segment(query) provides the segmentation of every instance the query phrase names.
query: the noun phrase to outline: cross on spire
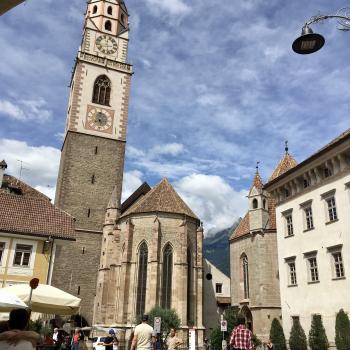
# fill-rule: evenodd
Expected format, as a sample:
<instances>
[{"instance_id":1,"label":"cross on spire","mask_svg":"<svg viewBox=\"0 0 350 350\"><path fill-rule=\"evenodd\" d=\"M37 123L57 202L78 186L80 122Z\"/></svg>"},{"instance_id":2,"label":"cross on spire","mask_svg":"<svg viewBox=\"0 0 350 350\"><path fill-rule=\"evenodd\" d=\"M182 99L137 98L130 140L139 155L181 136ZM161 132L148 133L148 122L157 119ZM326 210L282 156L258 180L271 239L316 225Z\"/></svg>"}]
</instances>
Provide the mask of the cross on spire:
<instances>
[{"instance_id":1,"label":"cross on spire","mask_svg":"<svg viewBox=\"0 0 350 350\"><path fill-rule=\"evenodd\" d=\"M289 152L288 141L287 139L285 142L285 152L288 153Z\"/></svg>"}]
</instances>

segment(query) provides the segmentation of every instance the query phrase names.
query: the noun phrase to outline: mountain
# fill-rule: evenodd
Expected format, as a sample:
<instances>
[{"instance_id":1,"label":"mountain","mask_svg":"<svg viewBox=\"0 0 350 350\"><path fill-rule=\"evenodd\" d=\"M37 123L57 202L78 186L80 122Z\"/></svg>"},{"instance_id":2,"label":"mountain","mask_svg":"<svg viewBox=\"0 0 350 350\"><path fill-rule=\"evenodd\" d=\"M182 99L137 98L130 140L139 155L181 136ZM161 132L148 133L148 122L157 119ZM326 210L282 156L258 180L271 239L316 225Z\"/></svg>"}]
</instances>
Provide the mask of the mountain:
<instances>
[{"instance_id":1,"label":"mountain","mask_svg":"<svg viewBox=\"0 0 350 350\"><path fill-rule=\"evenodd\" d=\"M220 270L228 276L230 276L230 268L229 245L229 238L232 231L234 229L237 227L241 219L239 219L231 227L221 231L217 232L215 235L205 238L203 243L204 247L204 258L208 259L212 263Z\"/></svg>"}]
</instances>

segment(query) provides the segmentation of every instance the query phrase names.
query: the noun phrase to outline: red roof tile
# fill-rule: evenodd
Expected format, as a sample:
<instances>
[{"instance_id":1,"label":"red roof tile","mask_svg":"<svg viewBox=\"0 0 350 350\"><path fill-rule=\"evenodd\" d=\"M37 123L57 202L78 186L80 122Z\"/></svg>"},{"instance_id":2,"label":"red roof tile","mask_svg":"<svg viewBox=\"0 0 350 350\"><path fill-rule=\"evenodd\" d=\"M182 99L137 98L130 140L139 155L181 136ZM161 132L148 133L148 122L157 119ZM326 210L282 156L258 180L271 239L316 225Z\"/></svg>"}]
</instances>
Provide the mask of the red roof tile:
<instances>
[{"instance_id":1,"label":"red roof tile","mask_svg":"<svg viewBox=\"0 0 350 350\"><path fill-rule=\"evenodd\" d=\"M75 240L75 225L73 217L53 205L48 197L21 181L12 176L4 175L3 185L0 190L0 231L13 233L47 237Z\"/></svg>"},{"instance_id":2,"label":"red roof tile","mask_svg":"<svg viewBox=\"0 0 350 350\"><path fill-rule=\"evenodd\" d=\"M285 173L289 170L295 167L297 164L296 160L287 152L286 152L284 156L280 162L278 164L276 168L269 179L269 182L275 179Z\"/></svg>"},{"instance_id":3,"label":"red roof tile","mask_svg":"<svg viewBox=\"0 0 350 350\"><path fill-rule=\"evenodd\" d=\"M258 189L262 189L263 187L263 183L260 175L258 171L257 171L254 177L252 187L250 188L256 187Z\"/></svg>"}]
</instances>

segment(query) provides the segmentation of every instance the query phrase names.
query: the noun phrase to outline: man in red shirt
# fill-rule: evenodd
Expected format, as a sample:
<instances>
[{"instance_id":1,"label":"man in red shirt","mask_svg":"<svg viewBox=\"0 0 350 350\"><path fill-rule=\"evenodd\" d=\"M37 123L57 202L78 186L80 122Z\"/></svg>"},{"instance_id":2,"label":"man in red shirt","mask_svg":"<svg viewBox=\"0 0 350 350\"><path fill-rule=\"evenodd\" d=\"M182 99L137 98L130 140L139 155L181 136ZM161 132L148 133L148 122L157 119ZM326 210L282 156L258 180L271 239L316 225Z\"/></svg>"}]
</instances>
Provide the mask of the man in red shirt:
<instances>
[{"instance_id":1,"label":"man in red shirt","mask_svg":"<svg viewBox=\"0 0 350 350\"><path fill-rule=\"evenodd\" d=\"M233 329L230 340L230 347L234 349L235 350L253 350L252 333L245 325L245 318L239 317L238 318L238 326Z\"/></svg>"}]
</instances>

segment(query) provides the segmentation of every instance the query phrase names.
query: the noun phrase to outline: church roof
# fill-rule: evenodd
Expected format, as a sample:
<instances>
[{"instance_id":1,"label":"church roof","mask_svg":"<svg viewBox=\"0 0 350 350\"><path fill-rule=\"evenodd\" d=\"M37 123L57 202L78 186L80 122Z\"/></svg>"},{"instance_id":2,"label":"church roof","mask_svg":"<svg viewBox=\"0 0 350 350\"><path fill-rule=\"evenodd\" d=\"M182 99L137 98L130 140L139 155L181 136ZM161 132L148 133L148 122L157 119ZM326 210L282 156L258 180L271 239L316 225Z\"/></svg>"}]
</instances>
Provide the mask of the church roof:
<instances>
[{"instance_id":1,"label":"church roof","mask_svg":"<svg viewBox=\"0 0 350 350\"><path fill-rule=\"evenodd\" d=\"M270 178L269 177L269 182L277 178L296 166L297 166L297 162L290 154L287 150L283 157L273 172Z\"/></svg>"},{"instance_id":2,"label":"church roof","mask_svg":"<svg viewBox=\"0 0 350 350\"><path fill-rule=\"evenodd\" d=\"M156 212L183 214L196 219L199 220L198 218L178 194L171 185L167 179L163 179L162 181L151 190L132 205L121 215L124 217L133 214Z\"/></svg>"},{"instance_id":3,"label":"church roof","mask_svg":"<svg viewBox=\"0 0 350 350\"><path fill-rule=\"evenodd\" d=\"M0 231L24 235L28 235L57 238L71 240L75 240L75 229L74 218L65 212L53 205L48 197L12 176L5 175L3 185L0 190Z\"/></svg>"},{"instance_id":4,"label":"church roof","mask_svg":"<svg viewBox=\"0 0 350 350\"><path fill-rule=\"evenodd\" d=\"M151 192L151 187L149 186L147 182L144 182L136 191L123 202L121 208L121 212L122 214L126 211L136 202L143 196L145 196L150 190Z\"/></svg>"}]
</instances>

